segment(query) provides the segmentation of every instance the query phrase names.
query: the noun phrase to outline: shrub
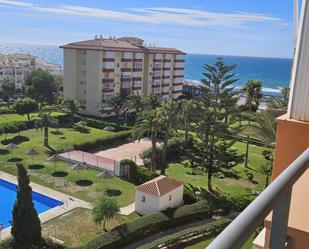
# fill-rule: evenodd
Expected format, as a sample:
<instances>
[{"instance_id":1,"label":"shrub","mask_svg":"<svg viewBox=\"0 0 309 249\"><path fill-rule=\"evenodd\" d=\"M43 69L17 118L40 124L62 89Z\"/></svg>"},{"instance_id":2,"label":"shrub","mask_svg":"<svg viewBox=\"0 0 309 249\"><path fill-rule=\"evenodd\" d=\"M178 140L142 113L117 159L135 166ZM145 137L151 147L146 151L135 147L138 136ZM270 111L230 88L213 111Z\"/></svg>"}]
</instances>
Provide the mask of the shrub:
<instances>
[{"instance_id":1,"label":"shrub","mask_svg":"<svg viewBox=\"0 0 309 249\"><path fill-rule=\"evenodd\" d=\"M148 215L133 221L126 223L116 227L109 232L101 235L87 243L83 249L116 249L120 248L158 232L183 224L196 220L204 218L210 217L209 209L206 202L201 202L191 205L183 206L173 210L168 210L165 212L160 212L153 214Z\"/></svg>"},{"instance_id":2,"label":"shrub","mask_svg":"<svg viewBox=\"0 0 309 249\"><path fill-rule=\"evenodd\" d=\"M47 240L43 241L43 244L39 246L32 246L31 249L69 249L66 246L55 243L51 240L49 239L45 239ZM6 240L0 244L0 249L14 249L13 245L12 244L12 240Z\"/></svg>"},{"instance_id":3,"label":"shrub","mask_svg":"<svg viewBox=\"0 0 309 249\"><path fill-rule=\"evenodd\" d=\"M124 125L120 125L120 126L113 122L109 121L100 120L92 118L85 118L84 120L86 121L88 126L99 129L103 129L108 126L110 126L114 127L116 131L129 130L133 127L126 126Z\"/></svg>"},{"instance_id":4,"label":"shrub","mask_svg":"<svg viewBox=\"0 0 309 249\"><path fill-rule=\"evenodd\" d=\"M150 170L149 169L142 166L137 166L137 164L133 161L129 159L125 159L120 162L122 166L123 165L129 165L130 167L130 172L128 181L136 185L138 185L142 184L147 181L149 181L159 176L157 173Z\"/></svg>"},{"instance_id":5,"label":"shrub","mask_svg":"<svg viewBox=\"0 0 309 249\"><path fill-rule=\"evenodd\" d=\"M96 149L100 148L103 149L112 147L125 142L125 139L128 139L131 135L131 131L122 131L100 138L99 138L93 141L85 142L77 144L74 144L73 147L76 150L90 151Z\"/></svg>"}]
</instances>

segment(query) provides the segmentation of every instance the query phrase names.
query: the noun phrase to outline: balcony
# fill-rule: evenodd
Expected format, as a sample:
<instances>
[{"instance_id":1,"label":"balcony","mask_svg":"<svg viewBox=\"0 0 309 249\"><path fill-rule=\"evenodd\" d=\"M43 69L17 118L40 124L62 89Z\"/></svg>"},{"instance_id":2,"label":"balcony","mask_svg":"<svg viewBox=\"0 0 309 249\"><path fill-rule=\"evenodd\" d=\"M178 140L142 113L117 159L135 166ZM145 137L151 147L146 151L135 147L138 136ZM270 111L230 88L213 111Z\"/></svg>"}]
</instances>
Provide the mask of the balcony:
<instances>
[{"instance_id":1,"label":"balcony","mask_svg":"<svg viewBox=\"0 0 309 249\"><path fill-rule=\"evenodd\" d=\"M132 62L132 58L123 58L122 57L121 62Z\"/></svg>"},{"instance_id":2,"label":"balcony","mask_svg":"<svg viewBox=\"0 0 309 249\"><path fill-rule=\"evenodd\" d=\"M249 238L262 223L268 214L272 211L272 218L269 241L269 249L289 248L292 242L287 234L292 189L295 184L306 171L309 165L309 149L306 149L303 153L282 172L257 198L231 223L207 248L210 249L228 249L241 248Z\"/></svg>"},{"instance_id":3,"label":"balcony","mask_svg":"<svg viewBox=\"0 0 309 249\"><path fill-rule=\"evenodd\" d=\"M131 72L132 70L132 68L121 68L121 72Z\"/></svg>"},{"instance_id":4,"label":"balcony","mask_svg":"<svg viewBox=\"0 0 309 249\"><path fill-rule=\"evenodd\" d=\"M114 83L114 79L108 78L104 78L103 80L102 78L102 83Z\"/></svg>"},{"instance_id":5,"label":"balcony","mask_svg":"<svg viewBox=\"0 0 309 249\"><path fill-rule=\"evenodd\" d=\"M105 72L113 72L116 70L113 68L103 68L102 71Z\"/></svg>"},{"instance_id":6,"label":"balcony","mask_svg":"<svg viewBox=\"0 0 309 249\"><path fill-rule=\"evenodd\" d=\"M103 62L114 62L115 60L115 58L103 58Z\"/></svg>"},{"instance_id":7,"label":"balcony","mask_svg":"<svg viewBox=\"0 0 309 249\"><path fill-rule=\"evenodd\" d=\"M103 88L102 91L104 93L113 93L114 91L114 89L112 88Z\"/></svg>"}]
</instances>

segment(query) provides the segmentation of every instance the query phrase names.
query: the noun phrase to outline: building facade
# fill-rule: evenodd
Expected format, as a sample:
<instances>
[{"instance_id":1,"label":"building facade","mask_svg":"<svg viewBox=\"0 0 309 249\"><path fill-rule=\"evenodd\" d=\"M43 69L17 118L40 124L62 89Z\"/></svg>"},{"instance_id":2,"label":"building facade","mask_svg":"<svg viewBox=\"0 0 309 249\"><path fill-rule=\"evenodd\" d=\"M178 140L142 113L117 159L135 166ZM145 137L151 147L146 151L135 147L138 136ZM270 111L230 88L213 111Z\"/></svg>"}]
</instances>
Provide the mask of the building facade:
<instances>
[{"instance_id":1,"label":"building facade","mask_svg":"<svg viewBox=\"0 0 309 249\"><path fill-rule=\"evenodd\" d=\"M20 90L27 74L36 68L40 68L47 71L52 74L62 76L62 68L61 66L49 63L37 57L27 54L14 54L4 55L0 54L0 80L7 78L11 78L15 83L15 87Z\"/></svg>"},{"instance_id":2,"label":"building facade","mask_svg":"<svg viewBox=\"0 0 309 249\"><path fill-rule=\"evenodd\" d=\"M62 46L64 50L64 98L73 99L79 101L85 113L98 116L106 116L112 114L112 109L106 103L108 99L118 93L134 93L147 96L153 93L162 95L162 99L177 99L182 95L184 72L184 53L174 48L162 48L144 45L144 41L138 38L133 37L111 38L106 39L101 37L96 37L95 39L86 41L72 43Z\"/></svg>"}]
</instances>

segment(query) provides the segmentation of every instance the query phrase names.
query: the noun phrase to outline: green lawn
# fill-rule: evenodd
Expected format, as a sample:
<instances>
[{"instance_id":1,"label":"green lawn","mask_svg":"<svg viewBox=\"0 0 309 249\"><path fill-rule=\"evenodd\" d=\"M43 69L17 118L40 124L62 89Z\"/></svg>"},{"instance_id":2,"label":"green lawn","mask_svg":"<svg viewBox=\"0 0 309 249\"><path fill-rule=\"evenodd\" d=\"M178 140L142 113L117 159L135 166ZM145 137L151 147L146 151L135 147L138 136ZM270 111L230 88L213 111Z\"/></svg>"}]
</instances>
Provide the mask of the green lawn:
<instances>
[{"instance_id":1,"label":"green lawn","mask_svg":"<svg viewBox=\"0 0 309 249\"><path fill-rule=\"evenodd\" d=\"M263 190L265 182L265 176L260 173L259 170L262 165L266 163L261 153L266 148L250 145L249 150L249 162L248 169L244 168L243 164L239 164L232 169L232 174L230 174L223 179L215 177L213 179L213 185L218 191L223 192L232 197L250 194L255 191L259 191ZM173 163L175 164L170 164L166 174L187 184L191 184L197 187L201 187L207 189L207 175L191 175L192 169L186 167L181 163ZM240 142L236 142L235 146L239 151L240 155L245 152L246 144ZM254 176L255 183L250 182L246 178L245 170L252 173Z\"/></svg>"},{"instance_id":2,"label":"green lawn","mask_svg":"<svg viewBox=\"0 0 309 249\"><path fill-rule=\"evenodd\" d=\"M1 115L0 116L0 124L3 123L8 123L18 121L27 121L27 115L11 114L3 114ZM61 116L66 114L59 112L52 112L51 115L55 117ZM38 116L38 113L31 113L30 116L32 118Z\"/></svg>"},{"instance_id":3,"label":"green lawn","mask_svg":"<svg viewBox=\"0 0 309 249\"><path fill-rule=\"evenodd\" d=\"M69 213L47 222L43 224L43 235L46 237L52 236L66 243L65 245L73 247L82 246L90 240L96 237L100 234L104 232L101 227L101 226L94 223L92 217L91 210L88 210L79 208L74 210ZM133 220L140 217L135 213L128 216L117 215L114 219L108 221L106 225L107 230L109 230L116 226Z\"/></svg>"},{"instance_id":4,"label":"green lawn","mask_svg":"<svg viewBox=\"0 0 309 249\"><path fill-rule=\"evenodd\" d=\"M64 192L87 201L92 201L102 194L108 189L116 189L121 191L121 195L115 197L121 207L127 205L134 201L135 186L117 177L115 177L108 179L100 179L96 176L98 171L92 169L80 171L80 178L93 181L93 185L86 187L77 186L75 183L79 178L77 172L70 169L71 164L63 162L56 162L56 171L64 171L68 173L68 175L64 177L53 177L54 168L53 163L47 163L46 160L49 157L47 148L43 146L43 131L41 130L29 129L20 133L22 139L16 139L15 135L11 134L7 135L7 139L13 139L12 142L17 143L19 147L8 154L4 154L4 150L0 151L0 169L8 173L16 174L15 162L7 162L11 157L23 159L22 163L27 167L32 164L31 157L26 155L28 150L33 149L37 150L41 153L34 157L34 164L44 165L42 169L30 169L28 170L31 175L31 180L42 185ZM64 134L58 135L51 134L55 129L50 129L49 136L50 146L55 149L67 148L71 148L74 143L79 143L93 140L114 133L89 127L89 133L81 133L71 128L61 128L60 131ZM69 186L64 189L64 182L69 181ZM2 145L4 142L4 136L0 137ZM0 149L5 149L3 144Z\"/></svg>"}]
</instances>

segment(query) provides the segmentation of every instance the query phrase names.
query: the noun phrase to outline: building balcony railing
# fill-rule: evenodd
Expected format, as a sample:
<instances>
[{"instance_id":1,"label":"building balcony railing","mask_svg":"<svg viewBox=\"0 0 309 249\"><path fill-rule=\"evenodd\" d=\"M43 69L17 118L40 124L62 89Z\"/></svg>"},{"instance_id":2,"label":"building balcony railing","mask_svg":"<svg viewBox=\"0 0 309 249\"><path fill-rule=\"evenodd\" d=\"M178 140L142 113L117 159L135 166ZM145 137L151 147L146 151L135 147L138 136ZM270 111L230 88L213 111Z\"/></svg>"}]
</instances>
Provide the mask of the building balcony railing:
<instances>
[{"instance_id":1,"label":"building balcony railing","mask_svg":"<svg viewBox=\"0 0 309 249\"><path fill-rule=\"evenodd\" d=\"M135 58L134 57L133 62L143 62L143 59L139 58Z\"/></svg>"},{"instance_id":2,"label":"building balcony railing","mask_svg":"<svg viewBox=\"0 0 309 249\"><path fill-rule=\"evenodd\" d=\"M133 72L141 72L142 70L142 68L133 68Z\"/></svg>"},{"instance_id":3,"label":"building balcony railing","mask_svg":"<svg viewBox=\"0 0 309 249\"><path fill-rule=\"evenodd\" d=\"M102 91L104 93L110 93L114 92L114 89L112 88L103 88Z\"/></svg>"},{"instance_id":4,"label":"building balcony railing","mask_svg":"<svg viewBox=\"0 0 309 249\"><path fill-rule=\"evenodd\" d=\"M171 59L163 59L163 62L171 62Z\"/></svg>"},{"instance_id":5,"label":"building balcony railing","mask_svg":"<svg viewBox=\"0 0 309 249\"><path fill-rule=\"evenodd\" d=\"M161 95L169 95L169 92L161 92Z\"/></svg>"},{"instance_id":6,"label":"building balcony railing","mask_svg":"<svg viewBox=\"0 0 309 249\"><path fill-rule=\"evenodd\" d=\"M267 215L273 210L269 244L268 249L288 248L292 245L287 235L288 222L292 187L307 169L309 165L309 149L307 149L280 174L242 213L206 248L209 249L228 249L241 248L249 238L263 222Z\"/></svg>"},{"instance_id":7,"label":"building balcony railing","mask_svg":"<svg viewBox=\"0 0 309 249\"><path fill-rule=\"evenodd\" d=\"M185 62L185 60L183 59L175 59L174 62Z\"/></svg>"},{"instance_id":8,"label":"building balcony railing","mask_svg":"<svg viewBox=\"0 0 309 249\"><path fill-rule=\"evenodd\" d=\"M170 77L170 75L164 75L163 74L162 79L169 79Z\"/></svg>"},{"instance_id":9,"label":"building balcony railing","mask_svg":"<svg viewBox=\"0 0 309 249\"><path fill-rule=\"evenodd\" d=\"M153 62L161 62L163 60L161 59L153 59Z\"/></svg>"},{"instance_id":10,"label":"building balcony railing","mask_svg":"<svg viewBox=\"0 0 309 249\"><path fill-rule=\"evenodd\" d=\"M132 70L132 68L121 68L121 72L131 72Z\"/></svg>"},{"instance_id":11,"label":"building balcony railing","mask_svg":"<svg viewBox=\"0 0 309 249\"><path fill-rule=\"evenodd\" d=\"M183 78L185 76L183 75L173 75L173 78Z\"/></svg>"},{"instance_id":12,"label":"building balcony railing","mask_svg":"<svg viewBox=\"0 0 309 249\"><path fill-rule=\"evenodd\" d=\"M134 90L141 90L141 86L135 86L131 89Z\"/></svg>"},{"instance_id":13,"label":"building balcony railing","mask_svg":"<svg viewBox=\"0 0 309 249\"><path fill-rule=\"evenodd\" d=\"M105 72L113 72L116 70L113 68L103 68L102 71Z\"/></svg>"},{"instance_id":14,"label":"building balcony railing","mask_svg":"<svg viewBox=\"0 0 309 249\"><path fill-rule=\"evenodd\" d=\"M179 86L183 85L183 82L177 83L175 83L174 81L173 86Z\"/></svg>"},{"instance_id":15,"label":"building balcony railing","mask_svg":"<svg viewBox=\"0 0 309 249\"><path fill-rule=\"evenodd\" d=\"M160 88L160 85L152 85L152 88Z\"/></svg>"},{"instance_id":16,"label":"building balcony railing","mask_svg":"<svg viewBox=\"0 0 309 249\"><path fill-rule=\"evenodd\" d=\"M103 62L114 62L115 60L115 58L103 58Z\"/></svg>"},{"instance_id":17,"label":"building balcony railing","mask_svg":"<svg viewBox=\"0 0 309 249\"><path fill-rule=\"evenodd\" d=\"M172 69L169 67L163 67L163 70L166 71L170 71Z\"/></svg>"},{"instance_id":18,"label":"building balcony railing","mask_svg":"<svg viewBox=\"0 0 309 249\"><path fill-rule=\"evenodd\" d=\"M132 80L137 81L141 81L142 79L142 77L132 77Z\"/></svg>"},{"instance_id":19,"label":"building balcony railing","mask_svg":"<svg viewBox=\"0 0 309 249\"><path fill-rule=\"evenodd\" d=\"M168 83L164 83L163 82L162 87L169 87L171 85Z\"/></svg>"},{"instance_id":20,"label":"building balcony railing","mask_svg":"<svg viewBox=\"0 0 309 249\"><path fill-rule=\"evenodd\" d=\"M161 67L153 67L153 71L161 71Z\"/></svg>"},{"instance_id":21,"label":"building balcony railing","mask_svg":"<svg viewBox=\"0 0 309 249\"><path fill-rule=\"evenodd\" d=\"M182 89L180 90L173 90L172 93L175 94L179 94L183 92Z\"/></svg>"},{"instance_id":22,"label":"building balcony railing","mask_svg":"<svg viewBox=\"0 0 309 249\"><path fill-rule=\"evenodd\" d=\"M153 80L157 80L161 79L161 76L153 76L152 78Z\"/></svg>"},{"instance_id":23,"label":"building balcony railing","mask_svg":"<svg viewBox=\"0 0 309 249\"><path fill-rule=\"evenodd\" d=\"M104 78L103 80L102 78L102 83L114 83L114 79Z\"/></svg>"},{"instance_id":24,"label":"building balcony railing","mask_svg":"<svg viewBox=\"0 0 309 249\"><path fill-rule=\"evenodd\" d=\"M174 70L184 70L184 67L174 67Z\"/></svg>"},{"instance_id":25,"label":"building balcony railing","mask_svg":"<svg viewBox=\"0 0 309 249\"><path fill-rule=\"evenodd\" d=\"M121 62L132 62L132 58L123 58L122 57Z\"/></svg>"}]
</instances>

